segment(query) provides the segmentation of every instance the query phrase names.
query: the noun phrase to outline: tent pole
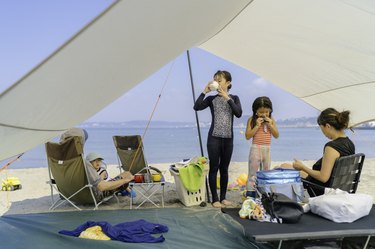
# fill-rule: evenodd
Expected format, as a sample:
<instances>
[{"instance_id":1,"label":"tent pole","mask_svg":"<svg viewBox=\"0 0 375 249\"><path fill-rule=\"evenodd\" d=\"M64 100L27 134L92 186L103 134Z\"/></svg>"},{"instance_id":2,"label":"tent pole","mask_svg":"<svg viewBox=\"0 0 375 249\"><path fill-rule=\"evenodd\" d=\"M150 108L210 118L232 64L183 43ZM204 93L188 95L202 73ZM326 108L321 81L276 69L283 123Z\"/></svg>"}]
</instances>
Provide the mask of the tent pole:
<instances>
[{"instance_id":1,"label":"tent pole","mask_svg":"<svg viewBox=\"0 0 375 249\"><path fill-rule=\"evenodd\" d=\"M189 73L191 85L193 99L193 103L195 103L196 100L194 86L192 72L190 58L190 54L188 49L187 51L187 57L189 69ZM198 134L200 147L201 152L201 156L204 156L203 148L202 143L201 134L200 130L199 119L197 111L195 111L195 115L197 127Z\"/></svg>"},{"instance_id":2,"label":"tent pole","mask_svg":"<svg viewBox=\"0 0 375 249\"><path fill-rule=\"evenodd\" d=\"M196 100L194 87L192 71L190 59L190 55L189 50L186 51L187 55L188 65L189 69L189 73L191 85L193 99L193 103L195 103ZM197 127L198 134L200 147L201 153L202 158L204 155L202 143L200 128L198 115L197 111L195 111L195 115ZM206 177L205 181L207 197L207 201L210 202L210 196L209 191L207 178Z\"/></svg>"}]
</instances>

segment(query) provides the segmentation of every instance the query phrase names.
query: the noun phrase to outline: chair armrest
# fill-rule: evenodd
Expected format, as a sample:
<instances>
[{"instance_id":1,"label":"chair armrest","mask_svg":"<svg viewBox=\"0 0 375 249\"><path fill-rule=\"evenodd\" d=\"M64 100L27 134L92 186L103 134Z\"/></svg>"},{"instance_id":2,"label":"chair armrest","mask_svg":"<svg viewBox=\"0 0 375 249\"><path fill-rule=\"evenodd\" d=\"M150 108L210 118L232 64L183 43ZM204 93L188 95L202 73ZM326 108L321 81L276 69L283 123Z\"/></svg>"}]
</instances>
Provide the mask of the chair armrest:
<instances>
[{"instance_id":1,"label":"chair armrest","mask_svg":"<svg viewBox=\"0 0 375 249\"><path fill-rule=\"evenodd\" d=\"M311 197L313 197L317 196L315 192L312 187L320 189L324 191L325 188L326 187L312 182L305 179L301 179L301 182L302 180L304 186L306 189L310 189L313 194L313 196Z\"/></svg>"},{"instance_id":2,"label":"chair armrest","mask_svg":"<svg viewBox=\"0 0 375 249\"><path fill-rule=\"evenodd\" d=\"M51 179L45 182L48 184L56 184L56 181L53 179Z\"/></svg>"},{"instance_id":3,"label":"chair armrest","mask_svg":"<svg viewBox=\"0 0 375 249\"><path fill-rule=\"evenodd\" d=\"M307 185L311 185L318 188L323 189L325 189L325 186L320 185L312 182L305 179L301 179L302 182Z\"/></svg>"}]
</instances>

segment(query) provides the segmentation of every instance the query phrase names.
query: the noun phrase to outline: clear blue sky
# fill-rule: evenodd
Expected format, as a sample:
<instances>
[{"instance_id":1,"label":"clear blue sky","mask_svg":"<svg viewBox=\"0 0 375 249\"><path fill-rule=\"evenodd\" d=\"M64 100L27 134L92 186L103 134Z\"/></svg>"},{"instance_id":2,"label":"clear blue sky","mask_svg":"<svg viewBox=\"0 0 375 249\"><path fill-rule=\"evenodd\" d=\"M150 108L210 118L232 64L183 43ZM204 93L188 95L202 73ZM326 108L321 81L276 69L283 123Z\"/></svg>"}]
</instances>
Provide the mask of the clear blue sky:
<instances>
[{"instance_id":1,"label":"clear blue sky","mask_svg":"<svg viewBox=\"0 0 375 249\"><path fill-rule=\"evenodd\" d=\"M52 0L1 0L0 5L0 93L9 87L61 45L109 5L113 1L105 0ZM186 54L184 53L145 80L101 111L88 120L97 122L104 121L116 121L147 120L151 113L165 83L165 87L155 113L153 120L178 121L194 121L193 102ZM198 95L215 72L219 69L226 70L232 73L233 80L231 93L239 96L241 100L244 114L251 114L251 104L256 97L266 95L270 97L274 106L274 117L278 119L293 118L307 116L316 116L318 112L313 108L262 78L221 58L194 47L190 51L196 94ZM201 121L209 121L210 117L208 110L199 113Z\"/></svg>"}]
</instances>

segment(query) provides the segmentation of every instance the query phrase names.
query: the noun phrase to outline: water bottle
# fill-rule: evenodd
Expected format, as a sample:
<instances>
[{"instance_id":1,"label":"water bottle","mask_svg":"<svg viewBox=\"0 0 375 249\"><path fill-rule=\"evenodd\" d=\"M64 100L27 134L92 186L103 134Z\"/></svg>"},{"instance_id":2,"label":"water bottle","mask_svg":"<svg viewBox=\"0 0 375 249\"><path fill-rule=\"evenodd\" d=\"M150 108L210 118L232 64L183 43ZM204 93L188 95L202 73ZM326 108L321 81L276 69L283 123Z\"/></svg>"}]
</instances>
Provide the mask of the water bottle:
<instances>
[{"instance_id":1,"label":"water bottle","mask_svg":"<svg viewBox=\"0 0 375 249\"><path fill-rule=\"evenodd\" d=\"M147 171L144 175L144 182L146 183L150 183L151 181L150 173L148 172Z\"/></svg>"}]
</instances>

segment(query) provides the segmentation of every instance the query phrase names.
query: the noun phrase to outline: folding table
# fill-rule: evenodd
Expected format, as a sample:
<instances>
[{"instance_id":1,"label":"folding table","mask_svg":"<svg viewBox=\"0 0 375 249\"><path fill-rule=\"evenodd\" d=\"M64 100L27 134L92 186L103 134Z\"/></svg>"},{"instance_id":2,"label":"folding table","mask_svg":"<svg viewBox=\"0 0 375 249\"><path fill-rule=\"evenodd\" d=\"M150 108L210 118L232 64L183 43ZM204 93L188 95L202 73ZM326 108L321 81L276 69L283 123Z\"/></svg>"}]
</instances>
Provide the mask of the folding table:
<instances>
[{"instance_id":1,"label":"folding table","mask_svg":"<svg viewBox=\"0 0 375 249\"><path fill-rule=\"evenodd\" d=\"M153 204L154 206L159 207L159 205L154 201L161 201L161 204L164 209L164 192L165 180L163 179L159 182L141 183L130 182L129 187L134 190L137 194L137 197L131 197L130 200L130 209L132 209L134 200L132 199L138 199L141 201L136 208L137 209L143 205L144 203L149 202ZM161 191L161 195L160 199L155 196L157 195L154 195Z\"/></svg>"}]
</instances>

